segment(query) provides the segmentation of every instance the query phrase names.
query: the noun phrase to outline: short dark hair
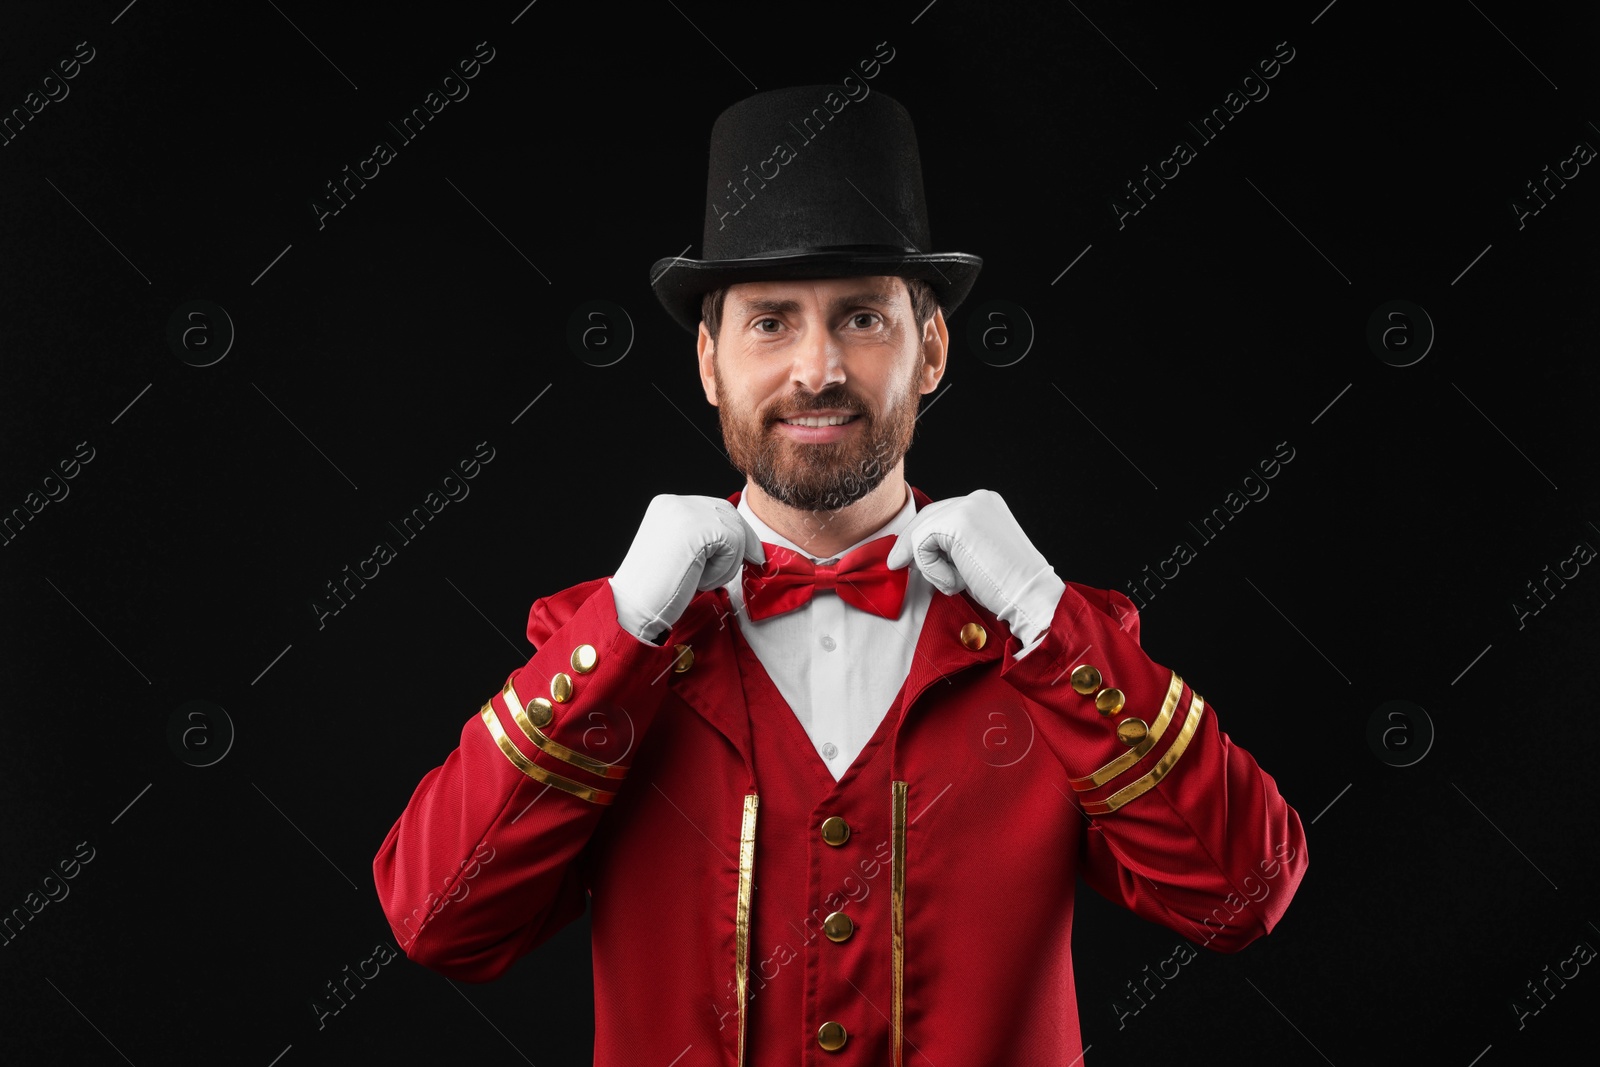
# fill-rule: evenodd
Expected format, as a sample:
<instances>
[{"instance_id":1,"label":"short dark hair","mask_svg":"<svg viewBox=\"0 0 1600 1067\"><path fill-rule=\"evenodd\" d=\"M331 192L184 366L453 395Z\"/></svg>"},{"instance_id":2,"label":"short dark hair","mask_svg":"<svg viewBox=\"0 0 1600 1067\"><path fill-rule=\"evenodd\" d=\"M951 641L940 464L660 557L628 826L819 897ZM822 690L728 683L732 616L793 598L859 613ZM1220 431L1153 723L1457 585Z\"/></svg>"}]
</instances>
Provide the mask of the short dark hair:
<instances>
[{"instance_id":1,"label":"short dark hair","mask_svg":"<svg viewBox=\"0 0 1600 1067\"><path fill-rule=\"evenodd\" d=\"M939 308L936 295L930 283L922 279L902 278L907 288L915 320L919 328L924 326ZM723 307L728 288L724 287L708 293L702 298L701 317L714 342L718 336Z\"/></svg>"}]
</instances>

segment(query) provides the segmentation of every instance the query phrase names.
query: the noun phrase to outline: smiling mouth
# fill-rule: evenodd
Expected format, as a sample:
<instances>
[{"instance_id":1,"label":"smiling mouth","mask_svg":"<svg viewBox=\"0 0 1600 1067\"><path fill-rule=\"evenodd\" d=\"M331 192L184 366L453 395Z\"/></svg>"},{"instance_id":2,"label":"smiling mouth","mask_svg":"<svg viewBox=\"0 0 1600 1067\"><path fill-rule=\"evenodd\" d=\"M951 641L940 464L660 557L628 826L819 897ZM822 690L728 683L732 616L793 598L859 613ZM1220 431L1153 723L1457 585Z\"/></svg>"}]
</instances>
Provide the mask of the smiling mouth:
<instances>
[{"instance_id":1,"label":"smiling mouth","mask_svg":"<svg viewBox=\"0 0 1600 1067\"><path fill-rule=\"evenodd\" d=\"M814 417L804 416L779 420L786 425L812 427L823 427L846 424L855 421L860 415L850 415L848 416L828 416Z\"/></svg>"}]
</instances>

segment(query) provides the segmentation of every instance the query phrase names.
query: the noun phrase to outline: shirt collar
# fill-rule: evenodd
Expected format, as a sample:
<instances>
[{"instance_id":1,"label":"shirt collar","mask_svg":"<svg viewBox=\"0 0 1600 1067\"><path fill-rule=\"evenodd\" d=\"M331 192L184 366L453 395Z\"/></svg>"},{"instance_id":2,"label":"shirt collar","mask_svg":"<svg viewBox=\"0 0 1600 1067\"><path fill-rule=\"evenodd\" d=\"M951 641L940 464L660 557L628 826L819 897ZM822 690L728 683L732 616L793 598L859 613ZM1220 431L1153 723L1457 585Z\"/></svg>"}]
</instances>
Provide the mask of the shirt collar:
<instances>
[{"instance_id":1,"label":"shirt collar","mask_svg":"<svg viewBox=\"0 0 1600 1067\"><path fill-rule=\"evenodd\" d=\"M908 485L906 489L906 499L898 513L879 529L839 552L835 557L817 557L804 550L792 541L775 531L758 517L748 505L749 487L748 482L736 508L756 532L760 540L792 550L815 564L825 558L837 558L862 545L885 536L898 535L912 520L916 513L915 499Z\"/></svg>"}]
</instances>

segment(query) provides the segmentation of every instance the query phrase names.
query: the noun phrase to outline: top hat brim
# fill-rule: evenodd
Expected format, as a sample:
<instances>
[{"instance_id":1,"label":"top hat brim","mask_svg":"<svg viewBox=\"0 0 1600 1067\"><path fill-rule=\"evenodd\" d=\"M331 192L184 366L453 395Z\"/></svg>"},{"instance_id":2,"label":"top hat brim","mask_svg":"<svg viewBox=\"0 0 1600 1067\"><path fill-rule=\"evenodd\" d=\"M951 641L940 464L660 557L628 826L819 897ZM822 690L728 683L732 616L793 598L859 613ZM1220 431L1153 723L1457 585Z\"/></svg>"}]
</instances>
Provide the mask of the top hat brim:
<instances>
[{"instance_id":1,"label":"top hat brim","mask_svg":"<svg viewBox=\"0 0 1600 1067\"><path fill-rule=\"evenodd\" d=\"M967 297L983 264L980 257L964 253L921 253L898 251L868 251L833 249L737 259L705 260L671 257L658 260L651 268L652 287L663 307L687 330L695 333L701 320L700 302L706 293L744 282L873 276L880 275L922 279L930 284L947 318Z\"/></svg>"}]
</instances>

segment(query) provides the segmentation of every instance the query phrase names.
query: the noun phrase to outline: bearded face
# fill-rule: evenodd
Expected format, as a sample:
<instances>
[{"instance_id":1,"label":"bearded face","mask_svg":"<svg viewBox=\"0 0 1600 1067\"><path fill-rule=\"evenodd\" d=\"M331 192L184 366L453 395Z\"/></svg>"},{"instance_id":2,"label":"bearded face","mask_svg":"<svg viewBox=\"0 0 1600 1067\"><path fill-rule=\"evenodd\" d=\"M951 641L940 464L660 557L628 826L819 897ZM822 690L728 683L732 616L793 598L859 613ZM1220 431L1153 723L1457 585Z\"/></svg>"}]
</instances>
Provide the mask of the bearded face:
<instances>
[{"instance_id":1,"label":"bearded face","mask_svg":"<svg viewBox=\"0 0 1600 1067\"><path fill-rule=\"evenodd\" d=\"M878 487L909 450L921 398L916 386L922 364L911 360L907 375L896 381L878 409L851 390L849 382L836 383L815 394L796 393L756 409L742 406L727 388L720 359L713 363L719 397L724 398L718 409L724 439L732 464L773 499L792 508L814 512L832 512L857 502ZM822 411L847 412L850 419L841 425L813 430L784 422Z\"/></svg>"}]
</instances>

